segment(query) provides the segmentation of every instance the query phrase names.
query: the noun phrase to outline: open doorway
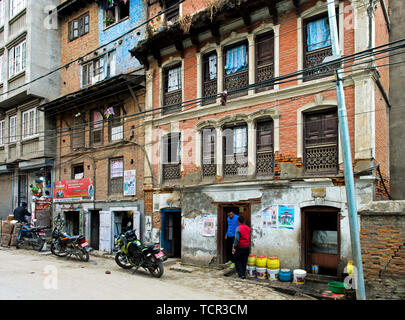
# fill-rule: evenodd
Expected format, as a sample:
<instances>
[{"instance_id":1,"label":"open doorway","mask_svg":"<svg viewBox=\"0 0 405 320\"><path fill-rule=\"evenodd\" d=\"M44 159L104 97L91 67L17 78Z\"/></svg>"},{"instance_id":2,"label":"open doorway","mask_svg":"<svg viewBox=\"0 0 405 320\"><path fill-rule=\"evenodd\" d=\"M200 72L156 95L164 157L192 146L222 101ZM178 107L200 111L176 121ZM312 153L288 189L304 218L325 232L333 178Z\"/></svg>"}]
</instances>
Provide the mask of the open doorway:
<instances>
[{"instance_id":1,"label":"open doorway","mask_svg":"<svg viewBox=\"0 0 405 320\"><path fill-rule=\"evenodd\" d=\"M114 211L114 237L118 237L120 234L133 229L133 212L131 211Z\"/></svg>"},{"instance_id":2,"label":"open doorway","mask_svg":"<svg viewBox=\"0 0 405 320\"><path fill-rule=\"evenodd\" d=\"M167 209L162 209L161 241L161 247L165 249L168 257L177 258L181 258L181 209Z\"/></svg>"},{"instance_id":3,"label":"open doorway","mask_svg":"<svg viewBox=\"0 0 405 320\"><path fill-rule=\"evenodd\" d=\"M100 218L99 211L97 210L91 210L90 213L91 213L90 220L90 246L95 250L99 250L99 242L100 238L99 236L100 222Z\"/></svg>"},{"instance_id":4,"label":"open doorway","mask_svg":"<svg viewBox=\"0 0 405 320\"><path fill-rule=\"evenodd\" d=\"M338 209L329 207L310 207L302 209L302 226L301 230L302 234L302 250L301 254L302 258L302 266L307 272L311 272L312 265L319 265L319 274L337 276L340 257L340 214Z\"/></svg>"},{"instance_id":5,"label":"open doorway","mask_svg":"<svg viewBox=\"0 0 405 320\"><path fill-rule=\"evenodd\" d=\"M234 203L224 203L218 204L218 217L217 215L218 227L217 251L218 257L218 263L222 264L231 259L231 253L226 248L226 242L225 237L227 230L228 225L227 221L228 213L232 211L235 214L239 216L243 216L246 224L250 227L251 225L251 214L250 203L240 202Z\"/></svg>"},{"instance_id":6,"label":"open doorway","mask_svg":"<svg viewBox=\"0 0 405 320\"><path fill-rule=\"evenodd\" d=\"M80 212L78 211L67 211L63 214L65 214L65 230L68 234L73 235L79 235L79 230Z\"/></svg>"}]
</instances>

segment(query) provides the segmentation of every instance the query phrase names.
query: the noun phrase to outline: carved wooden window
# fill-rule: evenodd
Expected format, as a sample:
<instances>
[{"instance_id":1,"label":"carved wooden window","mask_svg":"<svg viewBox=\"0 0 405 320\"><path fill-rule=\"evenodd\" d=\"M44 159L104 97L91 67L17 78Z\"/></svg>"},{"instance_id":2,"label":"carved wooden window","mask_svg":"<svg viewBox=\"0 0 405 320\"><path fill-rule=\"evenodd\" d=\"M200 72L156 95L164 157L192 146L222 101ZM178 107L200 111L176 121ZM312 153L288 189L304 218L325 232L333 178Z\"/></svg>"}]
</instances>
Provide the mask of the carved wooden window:
<instances>
[{"instance_id":1,"label":"carved wooden window","mask_svg":"<svg viewBox=\"0 0 405 320\"><path fill-rule=\"evenodd\" d=\"M247 128L246 124L241 124L234 126L224 127L223 134L223 141L224 163L223 167L224 172L224 176L232 177L235 176L246 176L248 167L248 147Z\"/></svg>"},{"instance_id":2,"label":"carved wooden window","mask_svg":"<svg viewBox=\"0 0 405 320\"><path fill-rule=\"evenodd\" d=\"M216 130L213 128L204 128L202 131L202 174L205 178L205 176L216 176L217 169L216 164Z\"/></svg>"},{"instance_id":3,"label":"carved wooden window","mask_svg":"<svg viewBox=\"0 0 405 320\"><path fill-rule=\"evenodd\" d=\"M274 35L273 31L267 33L259 35L256 38L255 44L256 48L256 83L268 80L274 77ZM268 90L273 89L273 85L268 85L266 86L257 88L255 92L260 92Z\"/></svg>"},{"instance_id":4,"label":"carved wooden window","mask_svg":"<svg viewBox=\"0 0 405 320\"><path fill-rule=\"evenodd\" d=\"M103 123L104 119L102 113L98 110L93 110L92 109L91 114L90 133L91 145L102 144L103 142L104 127Z\"/></svg>"},{"instance_id":5,"label":"carved wooden window","mask_svg":"<svg viewBox=\"0 0 405 320\"><path fill-rule=\"evenodd\" d=\"M274 168L274 127L272 119L265 119L257 122L256 129L256 174L259 176L268 176L274 173Z\"/></svg>"},{"instance_id":6,"label":"carved wooden window","mask_svg":"<svg viewBox=\"0 0 405 320\"><path fill-rule=\"evenodd\" d=\"M177 179L181 177L181 171L180 173L181 165L181 133L172 133L167 135L162 138L163 148L162 160L163 166L163 180L168 180Z\"/></svg>"},{"instance_id":7,"label":"carved wooden window","mask_svg":"<svg viewBox=\"0 0 405 320\"><path fill-rule=\"evenodd\" d=\"M305 173L312 174L336 174L338 171L338 121L336 108L332 110L304 113L304 165Z\"/></svg>"},{"instance_id":8,"label":"carved wooden window","mask_svg":"<svg viewBox=\"0 0 405 320\"><path fill-rule=\"evenodd\" d=\"M166 23L169 25L174 23L179 19L180 13L180 9L178 4L177 6L176 6L165 13L165 15ZM173 6L179 2L179 0L166 0L165 3L165 7L166 9L169 8Z\"/></svg>"},{"instance_id":9,"label":"carved wooden window","mask_svg":"<svg viewBox=\"0 0 405 320\"><path fill-rule=\"evenodd\" d=\"M173 113L181 111L182 99L182 83L181 68L181 64L176 65L176 66L165 69L163 73L164 90L163 105L168 107L162 109L162 114L166 114Z\"/></svg>"},{"instance_id":10,"label":"carved wooden window","mask_svg":"<svg viewBox=\"0 0 405 320\"><path fill-rule=\"evenodd\" d=\"M224 49L224 53L223 57L224 61L224 88L228 93L228 98L233 98L243 96L248 94L248 89L243 89L248 86L249 82L248 47L248 43L244 41L244 42L229 46Z\"/></svg>"},{"instance_id":11,"label":"carved wooden window","mask_svg":"<svg viewBox=\"0 0 405 320\"><path fill-rule=\"evenodd\" d=\"M85 136L86 124L83 118L79 115L80 116L75 116L73 119L73 125L71 137L71 148L74 149L81 148L85 147Z\"/></svg>"},{"instance_id":12,"label":"carved wooden window","mask_svg":"<svg viewBox=\"0 0 405 320\"><path fill-rule=\"evenodd\" d=\"M109 195L119 195L123 194L124 170L124 163L123 158L116 158L114 159L110 159L109 162L109 176L108 191Z\"/></svg>"},{"instance_id":13,"label":"carved wooden window","mask_svg":"<svg viewBox=\"0 0 405 320\"><path fill-rule=\"evenodd\" d=\"M303 45L303 65L304 69L311 68L311 70L303 74L303 80L307 81L334 74L333 73L335 68L339 66L338 64L325 67L312 68L323 63L324 59L329 56L332 56L332 51L330 34L328 14L326 13L304 20L303 27L304 38ZM338 18L338 11L336 11L336 15Z\"/></svg>"},{"instance_id":14,"label":"carved wooden window","mask_svg":"<svg viewBox=\"0 0 405 320\"><path fill-rule=\"evenodd\" d=\"M203 81L202 86L202 97L206 97L218 94L217 93L217 55L215 51L204 55L202 60L203 64L203 73L202 77ZM202 104L205 105L216 102L216 96L210 98L205 98L202 100Z\"/></svg>"}]
</instances>

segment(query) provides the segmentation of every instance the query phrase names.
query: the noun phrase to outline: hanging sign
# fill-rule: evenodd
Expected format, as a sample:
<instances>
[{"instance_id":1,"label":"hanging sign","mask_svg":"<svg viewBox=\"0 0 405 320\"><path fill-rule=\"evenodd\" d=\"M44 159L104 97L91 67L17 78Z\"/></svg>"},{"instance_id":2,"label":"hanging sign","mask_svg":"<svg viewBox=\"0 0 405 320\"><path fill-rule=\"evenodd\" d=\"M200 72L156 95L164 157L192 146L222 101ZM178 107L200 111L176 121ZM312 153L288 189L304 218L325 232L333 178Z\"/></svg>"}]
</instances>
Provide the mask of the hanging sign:
<instances>
[{"instance_id":1,"label":"hanging sign","mask_svg":"<svg viewBox=\"0 0 405 320\"><path fill-rule=\"evenodd\" d=\"M125 170L124 173L124 196L132 196L136 195L136 170Z\"/></svg>"},{"instance_id":2,"label":"hanging sign","mask_svg":"<svg viewBox=\"0 0 405 320\"><path fill-rule=\"evenodd\" d=\"M91 178L83 178L85 179L65 180L59 181L55 181L54 186L54 193L53 202L65 202L87 200L93 200L94 196L94 188L93 183Z\"/></svg>"}]
</instances>

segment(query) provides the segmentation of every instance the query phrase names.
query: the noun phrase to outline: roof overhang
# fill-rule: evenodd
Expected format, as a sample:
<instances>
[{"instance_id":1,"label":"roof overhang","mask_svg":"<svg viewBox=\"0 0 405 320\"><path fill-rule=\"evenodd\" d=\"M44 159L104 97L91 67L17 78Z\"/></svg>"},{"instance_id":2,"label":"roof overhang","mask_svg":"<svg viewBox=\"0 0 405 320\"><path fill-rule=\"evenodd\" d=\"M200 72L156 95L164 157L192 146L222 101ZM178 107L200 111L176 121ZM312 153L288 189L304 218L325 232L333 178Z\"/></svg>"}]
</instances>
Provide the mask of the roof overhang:
<instances>
[{"instance_id":1,"label":"roof overhang","mask_svg":"<svg viewBox=\"0 0 405 320\"><path fill-rule=\"evenodd\" d=\"M81 9L85 8L86 7L90 4L95 2L99 2L96 0L66 0L57 6L57 11L58 17L61 17L68 16L76 12Z\"/></svg>"}]
</instances>

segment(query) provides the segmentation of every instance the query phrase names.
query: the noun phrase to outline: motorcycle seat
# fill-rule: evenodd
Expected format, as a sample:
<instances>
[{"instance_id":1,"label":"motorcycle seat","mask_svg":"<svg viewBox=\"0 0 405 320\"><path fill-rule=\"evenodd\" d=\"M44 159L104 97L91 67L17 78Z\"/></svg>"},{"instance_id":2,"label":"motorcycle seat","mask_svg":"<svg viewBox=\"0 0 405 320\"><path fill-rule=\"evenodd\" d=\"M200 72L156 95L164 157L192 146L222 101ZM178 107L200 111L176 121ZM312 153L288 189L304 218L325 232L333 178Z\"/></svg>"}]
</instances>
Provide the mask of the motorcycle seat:
<instances>
[{"instance_id":1,"label":"motorcycle seat","mask_svg":"<svg viewBox=\"0 0 405 320\"><path fill-rule=\"evenodd\" d=\"M143 248L152 248L157 244L155 243L145 243L147 244L143 244Z\"/></svg>"}]
</instances>

